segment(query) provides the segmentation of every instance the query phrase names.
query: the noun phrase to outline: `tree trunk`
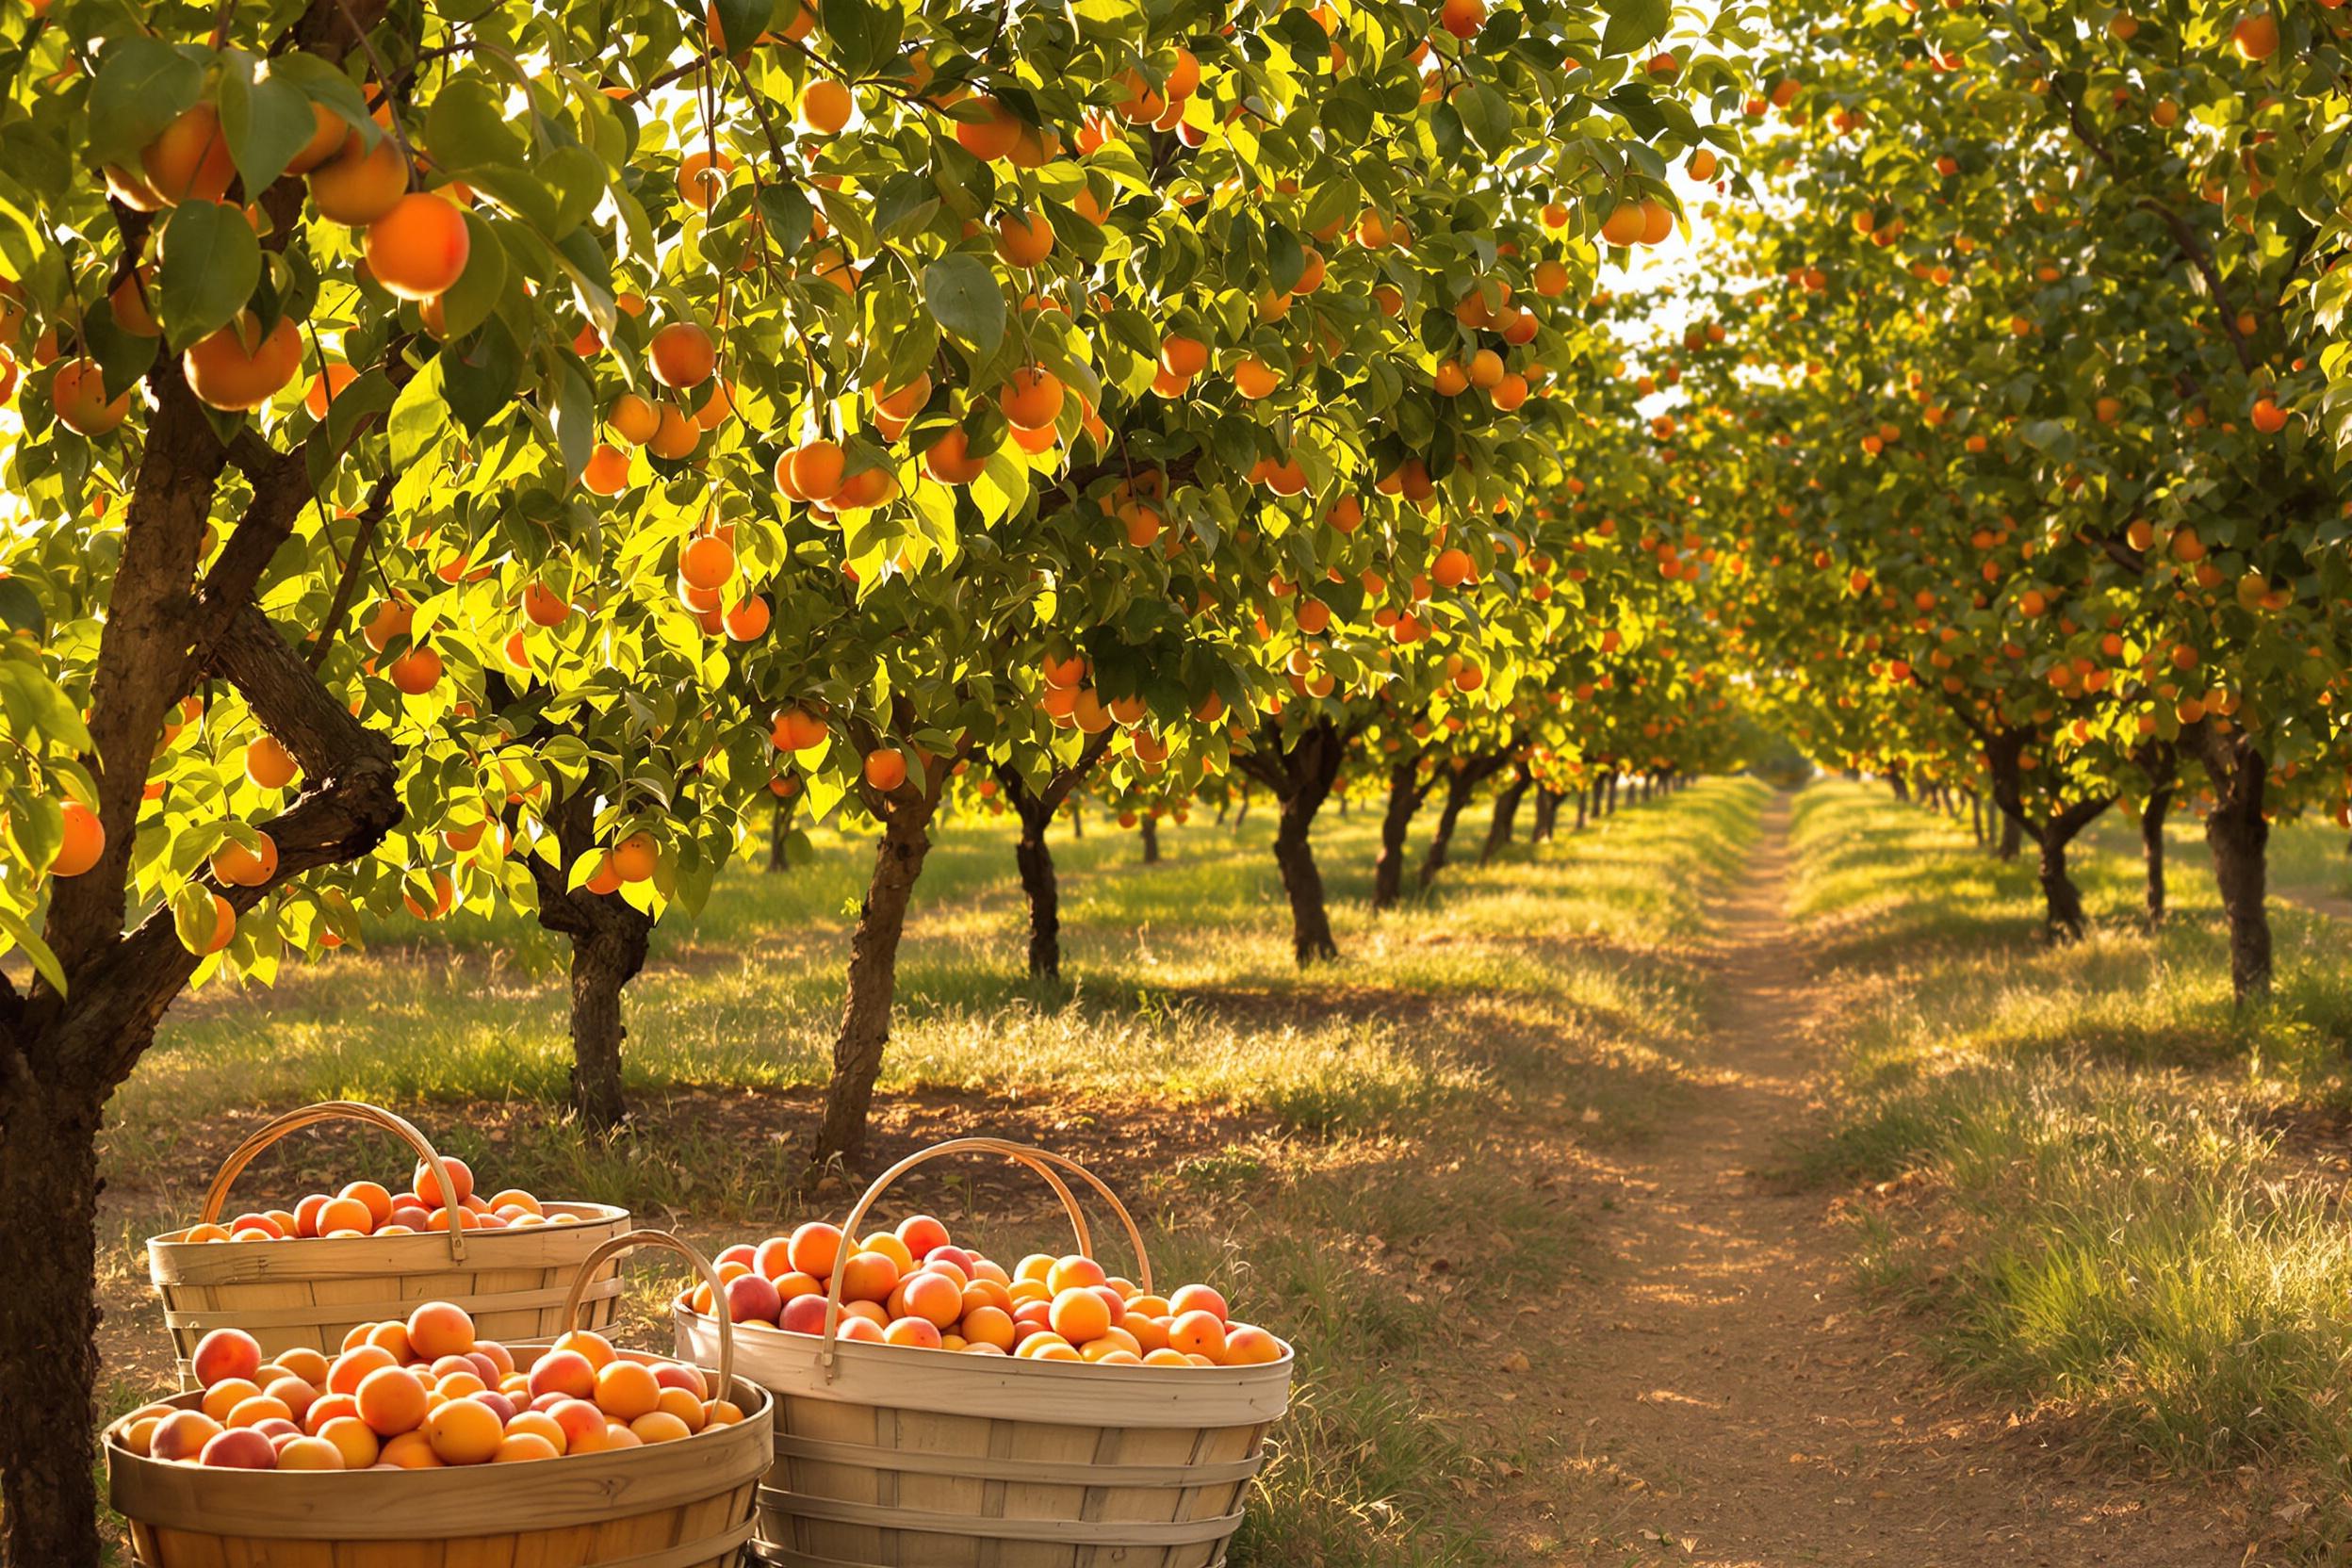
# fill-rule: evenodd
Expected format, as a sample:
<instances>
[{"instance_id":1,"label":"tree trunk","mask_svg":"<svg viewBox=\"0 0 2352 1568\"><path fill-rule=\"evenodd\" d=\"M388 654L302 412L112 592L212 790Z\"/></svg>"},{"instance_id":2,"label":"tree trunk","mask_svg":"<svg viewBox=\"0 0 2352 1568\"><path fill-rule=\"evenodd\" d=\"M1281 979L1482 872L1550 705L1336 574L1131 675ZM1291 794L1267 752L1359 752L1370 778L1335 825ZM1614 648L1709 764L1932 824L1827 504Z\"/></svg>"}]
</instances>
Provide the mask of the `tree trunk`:
<instances>
[{"instance_id":1,"label":"tree trunk","mask_svg":"<svg viewBox=\"0 0 2352 1568\"><path fill-rule=\"evenodd\" d=\"M1590 798L1589 793L1580 786L1576 794L1576 832L1583 832L1587 825Z\"/></svg>"},{"instance_id":2,"label":"tree trunk","mask_svg":"<svg viewBox=\"0 0 2352 1568\"><path fill-rule=\"evenodd\" d=\"M1975 845L1982 850L1985 843L1985 825L1984 818L1982 797L1971 790L1968 794L1972 833Z\"/></svg>"},{"instance_id":3,"label":"tree trunk","mask_svg":"<svg viewBox=\"0 0 2352 1568\"><path fill-rule=\"evenodd\" d=\"M1083 810L1080 803L1074 800L1070 803L1068 809L1071 824L1073 841L1083 841Z\"/></svg>"},{"instance_id":4,"label":"tree trunk","mask_svg":"<svg viewBox=\"0 0 2352 1568\"><path fill-rule=\"evenodd\" d=\"M1313 855L1309 835L1315 817L1331 794L1346 754L1362 727L1342 729L1328 718L1316 718L1285 745L1277 720L1262 722L1254 747L1235 758L1235 765L1275 792L1280 809L1274 852L1292 915L1294 956L1300 966L1339 956L1329 920L1324 886Z\"/></svg>"},{"instance_id":5,"label":"tree trunk","mask_svg":"<svg viewBox=\"0 0 2352 1568\"><path fill-rule=\"evenodd\" d=\"M1910 803L1912 796L1905 776L1900 769L1890 770L1886 776L1894 797L1900 803Z\"/></svg>"},{"instance_id":6,"label":"tree trunk","mask_svg":"<svg viewBox=\"0 0 2352 1568\"><path fill-rule=\"evenodd\" d=\"M818 1140L813 1154L814 1164L854 1159L862 1152L873 1093L890 1037L895 985L895 964L911 894L931 845L929 831L937 798L903 785L887 814L869 886L853 936L847 988ZM946 767L934 770L944 778Z\"/></svg>"},{"instance_id":7,"label":"tree trunk","mask_svg":"<svg viewBox=\"0 0 2352 1568\"><path fill-rule=\"evenodd\" d=\"M1235 809L1233 825L1233 830L1237 833L1241 830L1247 819L1251 802L1251 792L1246 785L1241 792Z\"/></svg>"},{"instance_id":8,"label":"tree trunk","mask_svg":"<svg viewBox=\"0 0 2352 1568\"><path fill-rule=\"evenodd\" d=\"M1458 820L1480 780L1465 768L1449 776L1443 808L1418 873L1417 890L1426 893L1447 861L1450 843Z\"/></svg>"},{"instance_id":9,"label":"tree trunk","mask_svg":"<svg viewBox=\"0 0 2352 1568\"><path fill-rule=\"evenodd\" d=\"M575 1059L570 1074L572 1106L584 1124L604 1132L620 1126L628 1116L620 1053L625 1037L622 990L643 969L654 921L617 893L600 894L566 886L569 868L596 849L595 803L611 783L591 778L574 789L550 813L562 861L554 866L534 856L528 859L540 894L539 923L570 941L571 1029Z\"/></svg>"},{"instance_id":10,"label":"tree trunk","mask_svg":"<svg viewBox=\"0 0 2352 1568\"><path fill-rule=\"evenodd\" d=\"M2001 820L2001 830L1995 852L1998 858L2003 861L2014 861L2018 858L2021 850L2022 837L2021 825L2016 819L2003 813Z\"/></svg>"},{"instance_id":11,"label":"tree trunk","mask_svg":"<svg viewBox=\"0 0 2352 1568\"><path fill-rule=\"evenodd\" d=\"M2171 790L2168 786L2153 792L2140 812L2139 825L2146 872L2145 906L2148 921L2151 927L2162 925L2166 913L2165 855L2164 827L2171 800Z\"/></svg>"},{"instance_id":12,"label":"tree trunk","mask_svg":"<svg viewBox=\"0 0 2352 1568\"><path fill-rule=\"evenodd\" d=\"M1157 819L1149 809L1139 814L1138 830L1141 841L1141 858L1144 865L1159 864L1161 858Z\"/></svg>"},{"instance_id":13,"label":"tree trunk","mask_svg":"<svg viewBox=\"0 0 2352 1568\"><path fill-rule=\"evenodd\" d=\"M1562 797L1560 792L1547 788L1538 787L1534 818L1531 829L1531 843L1554 840L1559 808Z\"/></svg>"},{"instance_id":14,"label":"tree trunk","mask_svg":"<svg viewBox=\"0 0 2352 1568\"><path fill-rule=\"evenodd\" d=\"M95 1219L100 1190L95 1144L107 1088L96 1083L38 1082L24 1063L0 1057L0 1067L13 1070L0 1087L0 1232L18 1266L0 1299L0 1378L8 1391L0 1405L0 1561L20 1568L96 1568L100 1556L93 1471L93 1392L98 1369ZM143 1039L125 1047L133 1058L146 1047Z\"/></svg>"},{"instance_id":15,"label":"tree trunk","mask_svg":"<svg viewBox=\"0 0 2352 1568\"><path fill-rule=\"evenodd\" d=\"M571 1077L573 1105L585 1122L600 1130L615 1128L626 1119L621 1050L626 1034L622 1005L623 988L642 971L647 954L651 919L614 895L606 895L618 908L594 935L572 939L570 1024L575 1055Z\"/></svg>"},{"instance_id":16,"label":"tree trunk","mask_svg":"<svg viewBox=\"0 0 2352 1568\"><path fill-rule=\"evenodd\" d=\"M1613 817L1618 806L1620 775L1612 771L1606 776L1607 797L1607 812Z\"/></svg>"},{"instance_id":17,"label":"tree trunk","mask_svg":"<svg viewBox=\"0 0 2352 1568\"><path fill-rule=\"evenodd\" d=\"M1302 791L1282 801L1274 851L1293 916L1295 958L1299 965L1338 957L1338 950L1330 925L1323 884L1313 855L1309 837L1314 817L1329 786L1322 791Z\"/></svg>"},{"instance_id":18,"label":"tree trunk","mask_svg":"<svg viewBox=\"0 0 2352 1568\"><path fill-rule=\"evenodd\" d=\"M776 799L773 810L769 856L766 870L771 873L783 873L789 869L788 842L798 800L797 792L792 796Z\"/></svg>"},{"instance_id":19,"label":"tree trunk","mask_svg":"<svg viewBox=\"0 0 2352 1568\"><path fill-rule=\"evenodd\" d=\"M1032 979L1059 980L1058 880L1047 839L1054 808L1016 802L1021 826L1015 851L1017 866L1029 910L1028 972Z\"/></svg>"},{"instance_id":20,"label":"tree trunk","mask_svg":"<svg viewBox=\"0 0 2352 1568\"><path fill-rule=\"evenodd\" d=\"M2229 929L2233 997L2240 1005L2268 998L2273 985L2273 944L2266 906L2266 852L2270 829L2264 811L2268 761L2244 733L2222 734L2209 718L2184 732L2183 740L2193 740L2213 787L2216 802L2207 817L2206 833Z\"/></svg>"},{"instance_id":21,"label":"tree trunk","mask_svg":"<svg viewBox=\"0 0 2352 1568\"><path fill-rule=\"evenodd\" d=\"M2067 871L2066 858L2067 840L2053 832L2046 833L2040 847L2038 876L2045 897L2045 929L2054 940L2069 941L2081 939L2084 929L2084 917L2080 894Z\"/></svg>"},{"instance_id":22,"label":"tree trunk","mask_svg":"<svg viewBox=\"0 0 2352 1568\"><path fill-rule=\"evenodd\" d=\"M1417 759L1396 761L1390 766L1388 798L1382 821L1380 851L1376 860L1370 906L1376 912L1393 907L1400 894L1409 825L1429 788L1419 780Z\"/></svg>"},{"instance_id":23,"label":"tree trunk","mask_svg":"<svg viewBox=\"0 0 2352 1568\"><path fill-rule=\"evenodd\" d=\"M1489 830L1479 855L1479 865L1489 864L1504 846L1511 842L1514 836L1516 815L1524 797L1532 786L1532 776L1523 762L1512 780L1499 791L1495 798Z\"/></svg>"}]
</instances>

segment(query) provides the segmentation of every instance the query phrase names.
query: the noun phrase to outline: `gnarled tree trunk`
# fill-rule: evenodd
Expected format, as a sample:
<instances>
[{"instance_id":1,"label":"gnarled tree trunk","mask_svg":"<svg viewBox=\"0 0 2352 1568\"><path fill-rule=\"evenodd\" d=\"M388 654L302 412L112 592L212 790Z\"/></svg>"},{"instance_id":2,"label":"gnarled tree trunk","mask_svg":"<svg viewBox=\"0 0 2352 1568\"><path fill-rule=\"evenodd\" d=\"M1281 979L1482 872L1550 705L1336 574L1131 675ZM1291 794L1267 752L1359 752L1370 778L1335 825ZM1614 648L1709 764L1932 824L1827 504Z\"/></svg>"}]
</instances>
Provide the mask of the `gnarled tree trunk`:
<instances>
[{"instance_id":1,"label":"gnarled tree trunk","mask_svg":"<svg viewBox=\"0 0 2352 1568\"><path fill-rule=\"evenodd\" d=\"M2177 791L2178 760L2174 746L2160 742L2142 748L2133 758L2149 783L2149 794L2138 816L2146 876L2145 909L2151 929L2164 923L2167 911L2165 825Z\"/></svg>"},{"instance_id":2,"label":"gnarled tree trunk","mask_svg":"<svg viewBox=\"0 0 2352 1568\"><path fill-rule=\"evenodd\" d=\"M1417 890L1426 893L1448 860L1450 842L1459 818L1478 787L1501 770L1509 759L1501 752L1478 753L1441 768L1446 786L1445 803L1417 877Z\"/></svg>"},{"instance_id":3,"label":"gnarled tree trunk","mask_svg":"<svg viewBox=\"0 0 2352 1568\"><path fill-rule=\"evenodd\" d=\"M1087 742L1073 763L1056 767L1040 787L1032 787L1029 778L1008 761L991 765L1001 793L1012 808L1021 825L1015 850L1016 863L1029 911L1027 963L1032 979L1059 980L1058 876L1046 837L1056 810L1069 799L1109 746L1112 732L1106 729Z\"/></svg>"},{"instance_id":4,"label":"gnarled tree trunk","mask_svg":"<svg viewBox=\"0 0 2352 1568\"><path fill-rule=\"evenodd\" d=\"M1328 717L1317 715L1285 746L1277 719L1262 723L1255 747L1236 758L1234 763L1275 792L1280 808L1274 853L1292 916L1294 954L1300 966L1339 956L1330 923L1324 887L1309 841L1314 819L1331 792L1347 750L1362 729L1361 722L1343 729Z\"/></svg>"},{"instance_id":5,"label":"gnarled tree trunk","mask_svg":"<svg viewBox=\"0 0 2352 1568\"><path fill-rule=\"evenodd\" d=\"M853 935L846 993L813 1161L820 1166L836 1158L853 1160L862 1152L873 1094L890 1034L895 986L895 966L910 898L931 846L930 828L938 802L937 782L919 792L911 782L901 786L888 806L870 882Z\"/></svg>"},{"instance_id":6,"label":"gnarled tree trunk","mask_svg":"<svg viewBox=\"0 0 2352 1568\"><path fill-rule=\"evenodd\" d=\"M1046 836L1054 811L1017 804L1021 829L1015 847L1016 861L1029 913L1027 956L1028 972L1034 979L1059 979L1058 879Z\"/></svg>"},{"instance_id":7,"label":"gnarled tree trunk","mask_svg":"<svg viewBox=\"0 0 2352 1568\"><path fill-rule=\"evenodd\" d=\"M1393 762L1389 770L1389 789L1382 821L1380 848L1375 863L1370 907L1377 912L1394 906L1400 895L1409 825L1434 781L1434 775L1423 776L1417 756Z\"/></svg>"},{"instance_id":8,"label":"gnarled tree trunk","mask_svg":"<svg viewBox=\"0 0 2352 1568\"><path fill-rule=\"evenodd\" d=\"M1518 809L1532 783L1532 776L1526 763L1521 762L1512 780L1498 791L1494 802L1489 829L1480 852L1479 865L1489 864L1503 847L1512 841Z\"/></svg>"},{"instance_id":9,"label":"gnarled tree trunk","mask_svg":"<svg viewBox=\"0 0 2352 1568\"><path fill-rule=\"evenodd\" d=\"M1555 836L1558 813L1562 795L1560 792L1539 786L1530 838L1531 843L1551 841Z\"/></svg>"},{"instance_id":10,"label":"gnarled tree trunk","mask_svg":"<svg viewBox=\"0 0 2352 1568\"><path fill-rule=\"evenodd\" d=\"M623 1085L624 987L642 971L647 955L653 919L617 893L601 894L565 886L570 867L594 848L594 802L600 789L583 782L561 802L552 815L563 863L555 867L533 856L529 861L540 895L539 923L544 928L567 938L570 944L570 1030L575 1058L570 1076L572 1106L583 1123L603 1132L619 1127L629 1115Z\"/></svg>"},{"instance_id":11,"label":"gnarled tree trunk","mask_svg":"<svg viewBox=\"0 0 2352 1568\"><path fill-rule=\"evenodd\" d=\"M2269 763L2248 736L2207 718L2182 731L2212 781L2216 802L2206 819L2206 833L2229 929L2233 996L2240 1005L2268 997L2273 985L2273 946L2266 904L2266 852L2270 829L2264 810Z\"/></svg>"}]
</instances>

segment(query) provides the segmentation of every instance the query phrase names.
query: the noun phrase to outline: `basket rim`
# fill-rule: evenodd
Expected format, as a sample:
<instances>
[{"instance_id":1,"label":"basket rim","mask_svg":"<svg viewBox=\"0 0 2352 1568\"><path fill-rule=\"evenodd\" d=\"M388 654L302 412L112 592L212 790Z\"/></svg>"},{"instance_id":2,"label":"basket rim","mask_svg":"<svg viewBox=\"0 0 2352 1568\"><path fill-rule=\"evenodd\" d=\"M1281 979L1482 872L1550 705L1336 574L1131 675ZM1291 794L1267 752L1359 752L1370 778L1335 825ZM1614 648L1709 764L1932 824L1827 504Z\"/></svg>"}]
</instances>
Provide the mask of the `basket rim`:
<instances>
[{"instance_id":1,"label":"basket rim","mask_svg":"<svg viewBox=\"0 0 2352 1568\"><path fill-rule=\"evenodd\" d=\"M1213 1368L1088 1364L1037 1361L1034 1358L978 1356L929 1347L879 1344L850 1340L837 1341L836 1353L845 1355L855 1350L862 1356L907 1352L949 1358L951 1364L968 1364L998 1371L1007 1363L1067 1376L1081 1370L1091 1381L1100 1374L1147 1384L1174 1381L1213 1370L1240 1375L1257 1375L1269 1382L1278 1372L1286 1381L1297 1358L1289 1341L1266 1331L1281 1348L1282 1354L1272 1362ZM747 1345L808 1346L822 1350L823 1337L783 1330L775 1325L758 1321L733 1324L736 1333L749 1335ZM673 1315L716 1328L716 1318L673 1298ZM906 1364L891 1354L890 1364Z\"/></svg>"},{"instance_id":2,"label":"basket rim","mask_svg":"<svg viewBox=\"0 0 2352 1568\"><path fill-rule=\"evenodd\" d=\"M421 1531L416 1510L473 1503L505 1507L516 1514L514 1531L594 1524L712 1497L763 1477L773 1464L774 1395L739 1370L730 1392L744 1418L727 1427L710 1427L677 1442L510 1464L484 1464L395 1472L377 1466L352 1472L212 1469L133 1454L120 1441L136 1412L111 1422L101 1433L111 1505L136 1523L210 1534L327 1541L462 1539L463 1535L433 1536L429 1521ZM649 1474L693 1472L709 1484L693 1495L650 1503L642 1494ZM508 1343L520 1367L552 1348L548 1340ZM547 1498L532 1499L533 1489L578 1496L577 1505L547 1511ZM149 1401L187 1410L201 1405L201 1390ZM619 1354L641 1363L678 1359L623 1348ZM520 1516L526 1508L542 1511L528 1521ZM511 1532L466 1530L467 1535Z\"/></svg>"},{"instance_id":3,"label":"basket rim","mask_svg":"<svg viewBox=\"0 0 2352 1568\"><path fill-rule=\"evenodd\" d=\"M172 1249L279 1248L332 1244L354 1248L375 1243L412 1242L421 1238L446 1248L441 1231L420 1232L414 1234L286 1238L257 1242L212 1241L198 1243L185 1239L194 1224L149 1236L146 1244L152 1253ZM594 1225L631 1219L630 1211L621 1206L580 1200L543 1203L544 1211L570 1215L581 1221L580 1226L535 1226L519 1229L465 1231L467 1245L497 1245L506 1239L565 1233ZM449 1271L463 1272L465 1265L454 1265Z\"/></svg>"},{"instance_id":4,"label":"basket rim","mask_svg":"<svg viewBox=\"0 0 2352 1568\"><path fill-rule=\"evenodd\" d=\"M920 1355L917 1348L856 1342L840 1345L830 1368L822 1361L823 1339L760 1324L736 1325L737 1372L761 1382L779 1396L901 1411L914 1411L1053 1425L1202 1429L1262 1425L1280 1418L1290 1409L1295 1354L1286 1342L1277 1361L1235 1367L1113 1366L944 1351ZM682 1355L699 1362L715 1340L716 1319L673 1301L673 1325Z\"/></svg>"}]
</instances>

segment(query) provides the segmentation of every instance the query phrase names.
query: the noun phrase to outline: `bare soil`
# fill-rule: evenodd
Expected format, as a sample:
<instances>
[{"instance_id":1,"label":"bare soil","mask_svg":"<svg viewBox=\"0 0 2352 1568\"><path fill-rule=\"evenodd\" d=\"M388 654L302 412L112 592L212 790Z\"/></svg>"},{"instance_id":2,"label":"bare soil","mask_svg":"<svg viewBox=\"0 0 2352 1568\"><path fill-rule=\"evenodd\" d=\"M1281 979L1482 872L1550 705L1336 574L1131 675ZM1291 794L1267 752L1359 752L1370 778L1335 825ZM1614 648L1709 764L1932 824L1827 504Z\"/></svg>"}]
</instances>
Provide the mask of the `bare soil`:
<instances>
[{"instance_id":1,"label":"bare soil","mask_svg":"<svg viewBox=\"0 0 2352 1568\"><path fill-rule=\"evenodd\" d=\"M2129 1564L2135 1568L2203 1568L2258 1560L2240 1505L2216 1488L2121 1475L2066 1445L2062 1415L2003 1411L1952 1387L1901 1320L1865 1299L1850 1279L1839 1197L1771 1176L1821 1117L1811 1032L1823 1014L1786 911L1788 808L1785 796L1772 807L1745 877L1719 912L1714 1025L1685 1115L1660 1137L1611 1153L1595 1176L1615 1187L1598 1225L1606 1259L1492 1344L1449 1381L1455 1414L1516 1430L1519 1451L1480 1491L1514 1561L1603 1565L1701 1564L1718 1568L1956 1568Z\"/></svg>"}]
</instances>

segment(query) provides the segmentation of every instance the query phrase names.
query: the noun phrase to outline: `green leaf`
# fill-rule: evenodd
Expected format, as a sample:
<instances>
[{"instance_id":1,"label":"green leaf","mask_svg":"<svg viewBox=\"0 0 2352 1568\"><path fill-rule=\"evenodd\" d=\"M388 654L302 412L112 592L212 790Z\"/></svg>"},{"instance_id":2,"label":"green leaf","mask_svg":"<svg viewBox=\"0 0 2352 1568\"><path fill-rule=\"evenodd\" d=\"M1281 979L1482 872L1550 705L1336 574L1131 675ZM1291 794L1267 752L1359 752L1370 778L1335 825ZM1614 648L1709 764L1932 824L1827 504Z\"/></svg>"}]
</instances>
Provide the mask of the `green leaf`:
<instances>
[{"instance_id":1,"label":"green leaf","mask_svg":"<svg viewBox=\"0 0 2352 1568\"><path fill-rule=\"evenodd\" d=\"M762 184L757 202L767 231L769 243L783 257L790 260L805 243L812 230L814 209L799 187L781 183Z\"/></svg>"},{"instance_id":2,"label":"green leaf","mask_svg":"<svg viewBox=\"0 0 2352 1568\"><path fill-rule=\"evenodd\" d=\"M0 660L0 711L6 714L11 732L22 740L53 743L77 753L92 750L92 743L74 703L37 665L18 658Z\"/></svg>"},{"instance_id":3,"label":"green leaf","mask_svg":"<svg viewBox=\"0 0 2352 1568\"><path fill-rule=\"evenodd\" d=\"M434 356L401 388L391 408L388 420L391 466L397 471L412 469L449 429L450 416L444 392L443 358Z\"/></svg>"},{"instance_id":4,"label":"green leaf","mask_svg":"<svg viewBox=\"0 0 2352 1568\"><path fill-rule=\"evenodd\" d=\"M1455 92L1453 101L1471 140L1491 155L1498 155L1508 144L1511 129L1510 106L1500 93L1483 82L1472 82Z\"/></svg>"},{"instance_id":5,"label":"green leaf","mask_svg":"<svg viewBox=\"0 0 2352 1568\"><path fill-rule=\"evenodd\" d=\"M1671 22L1671 0L1602 0L1609 18L1602 39L1602 49L1605 54L1625 54L1645 46L1664 33Z\"/></svg>"},{"instance_id":6,"label":"green leaf","mask_svg":"<svg viewBox=\"0 0 2352 1568\"><path fill-rule=\"evenodd\" d=\"M162 227L159 241L156 314L171 347L179 351L229 321L247 302L261 276L261 254L258 241L241 209L222 204L197 202L175 206Z\"/></svg>"},{"instance_id":7,"label":"green leaf","mask_svg":"<svg viewBox=\"0 0 2352 1568\"><path fill-rule=\"evenodd\" d=\"M853 78L868 75L886 63L896 50L904 28L901 8L890 0L825 0L822 9L823 26L834 42L834 51L846 74Z\"/></svg>"},{"instance_id":8,"label":"green leaf","mask_svg":"<svg viewBox=\"0 0 2352 1568\"><path fill-rule=\"evenodd\" d=\"M177 116L199 101L204 74L198 61L158 39L127 31L106 52L89 96L89 156L98 163L128 163Z\"/></svg>"},{"instance_id":9,"label":"green leaf","mask_svg":"<svg viewBox=\"0 0 2352 1568\"><path fill-rule=\"evenodd\" d=\"M316 128L309 96L296 83L266 72L261 61L240 50L224 51L218 90L218 109L222 132L250 198L277 181L290 159L308 142Z\"/></svg>"},{"instance_id":10,"label":"green leaf","mask_svg":"<svg viewBox=\"0 0 2352 1568\"><path fill-rule=\"evenodd\" d=\"M293 50L273 57L269 64L271 77L296 86L309 98L335 112L362 133L369 146L384 134L370 116L368 105L353 80L319 57Z\"/></svg>"},{"instance_id":11,"label":"green leaf","mask_svg":"<svg viewBox=\"0 0 2352 1568\"><path fill-rule=\"evenodd\" d=\"M504 293L507 281L506 252L490 224L473 210L463 210L468 231L469 246L466 267L457 281L439 297L446 340L454 341L468 335L493 313Z\"/></svg>"},{"instance_id":12,"label":"green leaf","mask_svg":"<svg viewBox=\"0 0 2352 1568\"><path fill-rule=\"evenodd\" d=\"M519 167L530 163L530 153L506 122L503 90L483 76L468 74L449 81L435 93L424 125L423 147L436 164L457 172L490 165Z\"/></svg>"},{"instance_id":13,"label":"green leaf","mask_svg":"<svg viewBox=\"0 0 2352 1568\"><path fill-rule=\"evenodd\" d=\"M24 951L37 972L61 998L67 993L67 983L60 964L51 949L14 910L0 905L0 929Z\"/></svg>"},{"instance_id":14,"label":"green leaf","mask_svg":"<svg viewBox=\"0 0 2352 1568\"><path fill-rule=\"evenodd\" d=\"M1007 318L1003 292L993 270L984 260L968 253L954 253L925 267L922 279L923 297L932 316L942 327L972 345L983 358L993 353L1002 341Z\"/></svg>"}]
</instances>

